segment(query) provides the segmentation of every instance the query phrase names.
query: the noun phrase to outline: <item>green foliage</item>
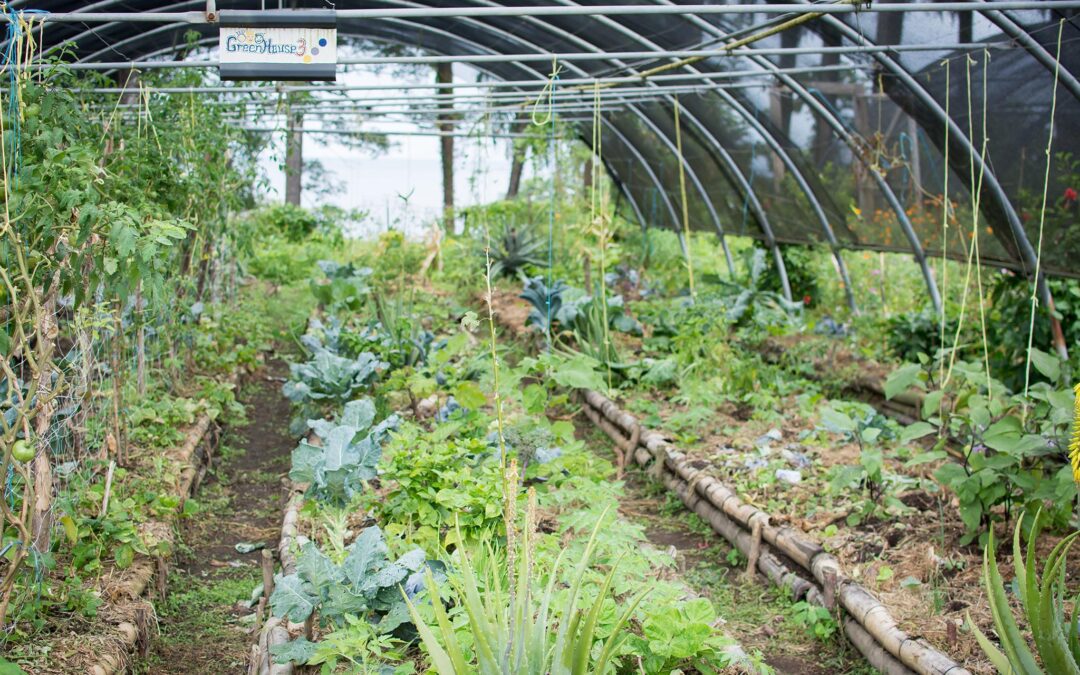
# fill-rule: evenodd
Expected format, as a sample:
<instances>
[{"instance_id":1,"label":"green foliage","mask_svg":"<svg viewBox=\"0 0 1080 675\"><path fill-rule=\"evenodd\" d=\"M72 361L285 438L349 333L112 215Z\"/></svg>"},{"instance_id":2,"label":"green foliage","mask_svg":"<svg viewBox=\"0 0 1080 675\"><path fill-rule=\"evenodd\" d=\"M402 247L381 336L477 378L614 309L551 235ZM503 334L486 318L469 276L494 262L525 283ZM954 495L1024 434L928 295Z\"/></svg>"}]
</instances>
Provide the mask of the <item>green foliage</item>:
<instances>
[{"instance_id":1,"label":"green foliage","mask_svg":"<svg viewBox=\"0 0 1080 675\"><path fill-rule=\"evenodd\" d=\"M343 560L334 561L313 542L307 542L301 547L296 573L276 576L270 603L273 614L297 623L305 621L313 612L317 612L321 623L332 626L346 625L352 617L365 617L371 624L377 624L379 633L389 633L408 621L401 585L423 568L427 572L430 588L437 587L422 550L414 549L392 562L388 558L388 550L379 527L368 527L346 548ZM315 654L306 643L289 643L273 653L277 662L310 658Z\"/></svg>"},{"instance_id":2,"label":"green foliage","mask_svg":"<svg viewBox=\"0 0 1080 675\"><path fill-rule=\"evenodd\" d=\"M389 430L397 426L398 418L393 415L374 427L375 406L369 399L364 399L347 403L340 425L321 420L308 421L322 441L318 446L302 441L292 453L292 463L289 476L295 482L309 485L308 494L319 501L341 506L347 505L357 495L361 493L366 482L376 477L383 443Z\"/></svg>"},{"instance_id":3,"label":"green foliage","mask_svg":"<svg viewBox=\"0 0 1080 675\"><path fill-rule=\"evenodd\" d=\"M1068 553L1080 534L1075 532L1057 543L1043 564L1041 579L1037 567L1037 543L1041 528L1041 512L1037 512L1027 539L1026 555L1021 546L1021 521L1014 527L1013 558L1018 593L1039 659L1045 670L1039 666L1017 624L1010 606L1005 584L998 569L992 531L984 552L983 579L1001 649L995 646L968 616L968 621L982 650L1000 673L1014 673L1018 675L1065 674L1080 675L1080 643L1078 618L1080 610L1075 605L1071 619L1065 612L1064 605L1068 592L1065 585Z\"/></svg>"},{"instance_id":4,"label":"green foliage","mask_svg":"<svg viewBox=\"0 0 1080 675\"><path fill-rule=\"evenodd\" d=\"M410 600L408 607L434 669L441 675L463 675L476 672L511 674L526 673L538 675L604 673L629 633L624 630L643 594L638 595L618 617L607 638L601 642L597 640L597 630L617 568L612 567L597 590L590 604L585 591L585 574L591 564L597 533L600 527L598 522L574 571L569 588L556 594L555 584L562 559L561 554L547 573L533 564L530 540L535 535L531 523L525 527L524 540L515 551L516 566L512 565L507 578L503 578L500 561L487 542L481 546L479 560L475 567L467 552L459 556L459 571L449 578L467 617L466 631L472 646L473 658L467 658L460 637L440 599L432 598L436 627L433 631ZM434 580L429 570L427 588L435 588Z\"/></svg>"},{"instance_id":5,"label":"green foliage","mask_svg":"<svg viewBox=\"0 0 1080 675\"><path fill-rule=\"evenodd\" d=\"M539 266L547 263L540 255L546 248L546 244L530 227L506 224L498 234L493 237L492 244L489 252L492 277L505 276L518 277L524 281L526 277L525 269L529 266ZM486 247L486 243L480 244Z\"/></svg>"},{"instance_id":6,"label":"green foliage","mask_svg":"<svg viewBox=\"0 0 1080 675\"><path fill-rule=\"evenodd\" d=\"M801 325L803 305L801 301L793 302L786 300L782 294L767 289L764 283L767 268L766 253L761 249L753 248L744 252L746 260L747 275L739 282L726 280L716 277L711 279L721 288L720 300L726 312L726 319L731 325L738 326L753 324L760 326L786 326L793 327Z\"/></svg>"},{"instance_id":7,"label":"green foliage","mask_svg":"<svg viewBox=\"0 0 1080 675\"><path fill-rule=\"evenodd\" d=\"M819 272L815 269L818 253L813 247L788 244L780 246L781 257L783 260L793 298L800 299L808 296L811 300L809 304L815 304L820 298L818 282ZM760 249L767 262L766 271L761 280L761 285L764 290L782 293L782 286L774 259L764 249Z\"/></svg>"},{"instance_id":8,"label":"green foliage","mask_svg":"<svg viewBox=\"0 0 1080 675\"><path fill-rule=\"evenodd\" d=\"M792 621L806 630L818 640L827 641L836 633L838 626L836 621L829 611L824 607L803 601L799 601L793 604L790 611Z\"/></svg>"},{"instance_id":9,"label":"green foliage","mask_svg":"<svg viewBox=\"0 0 1080 675\"><path fill-rule=\"evenodd\" d=\"M393 478L384 494L370 507L389 532L396 534L407 529L413 539L437 550L445 533L457 522L456 530L471 540L496 533L502 522L501 473L498 462L485 442L479 439L458 436L448 439L422 432L414 425L405 425L388 446L389 460L385 467L386 476Z\"/></svg>"},{"instance_id":10,"label":"green foliage","mask_svg":"<svg viewBox=\"0 0 1080 675\"><path fill-rule=\"evenodd\" d=\"M885 334L890 353L900 361L913 362L917 360L919 354L934 354L943 347L941 340L941 316L930 309L925 308L916 313L899 313L892 316L885 322ZM956 331L957 323L956 319L947 319L944 326L944 334L947 342L951 342Z\"/></svg>"},{"instance_id":11,"label":"green foliage","mask_svg":"<svg viewBox=\"0 0 1080 675\"><path fill-rule=\"evenodd\" d=\"M718 619L710 601L704 598L696 598L681 605L673 605L657 608L649 614L642 624L642 637L632 636L629 641L643 657L644 671L651 673L662 673L693 668L702 673L721 673L732 665L732 658L724 651L734 645L731 639L717 633L714 627Z\"/></svg>"},{"instance_id":12,"label":"green foliage","mask_svg":"<svg viewBox=\"0 0 1080 675\"><path fill-rule=\"evenodd\" d=\"M1067 456L1074 395L1070 388L1045 382L1033 384L1027 395L1010 393L1002 382L987 377L983 364L956 361L945 387L934 381L940 365L924 357L925 365L908 364L891 373L885 388L890 396L913 387L925 391L922 414L925 421L904 435L909 439L936 433L939 439L931 451L911 459L912 464L946 459L945 445L949 439L959 439L963 449L961 462L944 462L934 473L935 479L955 492L959 501L959 513L966 531L962 541L966 544L987 530L996 517L997 507L1002 506L1006 521L1015 505L1028 506L1040 501L1049 504L1047 514L1055 527L1064 527L1070 519L1077 491ZM1045 377L1059 383L1066 373L1055 357L1044 352L1034 352L1033 365Z\"/></svg>"},{"instance_id":13,"label":"green foliage","mask_svg":"<svg viewBox=\"0 0 1080 675\"><path fill-rule=\"evenodd\" d=\"M251 216L252 224L260 236L275 235L283 236L287 241L295 243L304 239L316 231L320 226L320 218L317 212L295 205L286 203L267 206L257 210Z\"/></svg>"},{"instance_id":14,"label":"green foliage","mask_svg":"<svg viewBox=\"0 0 1080 675\"><path fill-rule=\"evenodd\" d=\"M355 393L372 382L381 370L386 368L387 364L378 360L376 356L368 352L362 353L354 359L342 357L325 348L316 350L310 361L290 365L291 378L283 386L283 393L289 400L299 404L329 402L340 404L351 399Z\"/></svg>"},{"instance_id":15,"label":"green foliage","mask_svg":"<svg viewBox=\"0 0 1080 675\"><path fill-rule=\"evenodd\" d=\"M332 672L341 667L352 666L354 672L363 674L374 673L381 675L410 675L416 671L412 662L405 660L406 655L400 643L390 635L379 632L378 627L361 618L346 613L343 625L321 636L317 642L311 642L302 637L271 648L275 662L282 663L289 661L310 666L321 665ZM392 662L399 662L395 667Z\"/></svg>"},{"instance_id":16,"label":"green foliage","mask_svg":"<svg viewBox=\"0 0 1080 675\"><path fill-rule=\"evenodd\" d=\"M1023 388L1029 333L1032 289L1029 282L1019 275L1002 274L995 277L989 293L991 307L987 320L987 338L990 354L990 365L992 373L1013 391ZM1047 279L1047 284L1054 300L1054 311L1061 324L1066 341L1080 334L1080 281L1073 279ZM1047 352L1054 351L1049 310L1040 302L1036 309L1032 340L1034 347ZM1037 380L1054 381L1035 370L1033 377ZM977 344L978 356L981 357L981 337ZM1073 357L1071 365L1077 365L1080 361Z\"/></svg>"},{"instance_id":17,"label":"green foliage","mask_svg":"<svg viewBox=\"0 0 1080 675\"><path fill-rule=\"evenodd\" d=\"M913 482L900 476L886 471L884 450L881 443L897 438L896 425L867 404L855 402L834 402L829 406L821 409L820 417L823 428L831 432L840 434L860 445L859 465L839 465L830 470L830 489L835 494L842 494L854 489L866 491L866 499L847 516L848 525L855 525L874 515L902 512L907 508L891 492Z\"/></svg>"}]
</instances>

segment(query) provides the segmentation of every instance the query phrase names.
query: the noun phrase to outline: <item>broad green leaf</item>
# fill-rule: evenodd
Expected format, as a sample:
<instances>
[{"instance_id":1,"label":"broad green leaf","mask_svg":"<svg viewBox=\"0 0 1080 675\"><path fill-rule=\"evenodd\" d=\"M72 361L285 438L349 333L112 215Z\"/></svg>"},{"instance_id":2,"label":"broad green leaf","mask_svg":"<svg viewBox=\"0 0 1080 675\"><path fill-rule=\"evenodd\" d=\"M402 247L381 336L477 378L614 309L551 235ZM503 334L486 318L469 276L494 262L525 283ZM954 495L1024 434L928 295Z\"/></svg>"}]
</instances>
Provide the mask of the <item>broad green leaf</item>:
<instances>
[{"instance_id":1,"label":"broad green leaf","mask_svg":"<svg viewBox=\"0 0 1080 675\"><path fill-rule=\"evenodd\" d=\"M270 599L271 608L274 615L280 617L285 617L296 624L305 621L315 608L316 599L305 582L296 574L285 575L277 574L275 578L274 590Z\"/></svg>"},{"instance_id":2,"label":"broad green leaf","mask_svg":"<svg viewBox=\"0 0 1080 675\"><path fill-rule=\"evenodd\" d=\"M1060 361L1058 357L1033 347L1030 352L1031 363L1037 370L1052 382L1057 382L1060 376Z\"/></svg>"},{"instance_id":3,"label":"broad green leaf","mask_svg":"<svg viewBox=\"0 0 1080 675\"><path fill-rule=\"evenodd\" d=\"M378 569L386 563L387 548L381 531L378 527L372 526L364 530L348 548L349 553L342 565L346 577L354 587L361 588L370 583L372 577Z\"/></svg>"},{"instance_id":4,"label":"broad green leaf","mask_svg":"<svg viewBox=\"0 0 1080 675\"><path fill-rule=\"evenodd\" d=\"M925 385L920 378L924 374L921 366L917 364L907 364L895 370L889 374L884 385L884 393L887 399L891 399L898 394L915 386L925 389Z\"/></svg>"},{"instance_id":5,"label":"broad green leaf","mask_svg":"<svg viewBox=\"0 0 1080 675\"><path fill-rule=\"evenodd\" d=\"M454 390L455 397L459 404L466 408L475 410L481 408L486 405L487 399L485 395L475 383L470 381L463 381L458 384Z\"/></svg>"},{"instance_id":6,"label":"broad green leaf","mask_svg":"<svg viewBox=\"0 0 1080 675\"><path fill-rule=\"evenodd\" d=\"M134 550L132 546L128 544L123 544L116 549L114 555L116 567L121 570L130 567L134 558Z\"/></svg>"},{"instance_id":7,"label":"broad green leaf","mask_svg":"<svg viewBox=\"0 0 1080 675\"><path fill-rule=\"evenodd\" d=\"M900 440L901 444L908 444L915 440L936 432L938 428L926 422L916 422L907 426L901 431Z\"/></svg>"},{"instance_id":8,"label":"broad green leaf","mask_svg":"<svg viewBox=\"0 0 1080 675\"><path fill-rule=\"evenodd\" d=\"M339 583L343 578L341 571L318 547L314 542L308 541L303 546L297 561L297 572L300 577L309 583L316 589L322 589L332 584Z\"/></svg>"},{"instance_id":9,"label":"broad green leaf","mask_svg":"<svg viewBox=\"0 0 1080 675\"><path fill-rule=\"evenodd\" d=\"M855 421L849 416L830 407L824 407L820 412L820 418L822 423L826 429L835 433L854 433L857 428Z\"/></svg>"},{"instance_id":10,"label":"broad green leaf","mask_svg":"<svg viewBox=\"0 0 1080 675\"><path fill-rule=\"evenodd\" d=\"M372 424L376 414L376 410L374 402L368 398L363 398L346 403L343 410L341 420L342 425L346 425L352 427L358 432L362 432L368 429Z\"/></svg>"},{"instance_id":11,"label":"broad green leaf","mask_svg":"<svg viewBox=\"0 0 1080 675\"><path fill-rule=\"evenodd\" d=\"M301 637L286 643L273 645L270 648L270 652L273 657L273 662L277 664L284 664L292 662L298 665L303 665L309 662L314 656L318 648L317 644L309 641L303 637Z\"/></svg>"},{"instance_id":12,"label":"broad green leaf","mask_svg":"<svg viewBox=\"0 0 1080 675\"><path fill-rule=\"evenodd\" d=\"M606 383L603 375L599 370L600 366L599 362L583 354L577 354L568 359L557 362L550 376L561 386L573 389L585 389L602 390L606 389Z\"/></svg>"},{"instance_id":13,"label":"broad green leaf","mask_svg":"<svg viewBox=\"0 0 1080 675\"><path fill-rule=\"evenodd\" d=\"M922 417L929 418L938 415L940 406L944 396L944 391L940 390L935 390L927 393L924 398L922 408Z\"/></svg>"}]
</instances>

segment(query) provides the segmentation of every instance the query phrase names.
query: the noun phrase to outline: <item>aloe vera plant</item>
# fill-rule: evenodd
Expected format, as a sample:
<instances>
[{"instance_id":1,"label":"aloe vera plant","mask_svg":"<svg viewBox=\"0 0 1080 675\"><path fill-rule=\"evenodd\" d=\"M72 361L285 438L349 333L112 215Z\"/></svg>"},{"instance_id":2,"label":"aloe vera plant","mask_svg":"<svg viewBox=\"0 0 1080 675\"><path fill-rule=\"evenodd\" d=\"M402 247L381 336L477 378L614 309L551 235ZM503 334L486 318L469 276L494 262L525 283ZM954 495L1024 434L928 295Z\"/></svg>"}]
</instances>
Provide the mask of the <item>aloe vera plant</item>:
<instances>
[{"instance_id":1,"label":"aloe vera plant","mask_svg":"<svg viewBox=\"0 0 1080 675\"><path fill-rule=\"evenodd\" d=\"M1021 518L1015 529L1013 540L1013 558L1019 595L1038 655L1033 654L1020 631L1009 606L1004 583L997 565L992 531L985 551L983 577L996 630L1000 638L1001 648L996 646L968 619L979 645L997 670L1003 674L1034 675L1049 673L1056 675L1080 675L1080 637L1078 633L1079 595L1073 602L1073 617L1068 617L1064 609L1066 560L1070 549L1080 534L1076 532L1061 540L1044 561L1041 579L1036 568L1037 553L1035 543L1041 530L1041 510L1036 516L1027 540L1026 555L1021 546Z\"/></svg>"},{"instance_id":2,"label":"aloe vera plant","mask_svg":"<svg viewBox=\"0 0 1080 675\"><path fill-rule=\"evenodd\" d=\"M469 660L446 611L438 597L432 597L436 624L434 629L424 622L411 599L407 599L411 616L436 672L440 675L463 675L467 673L550 675L582 675L605 672L629 632L624 630L632 614L646 593L639 594L621 614L598 653L593 652L597 626L617 565L609 571L591 605L582 605L584 579L592 558L601 516L576 567L567 593L556 594L556 586L562 553L547 572L547 583L538 594L543 574L534 568L530 539L534 535L531 527L526 527L516 553L516 583L513 574L504 588L496 554L490 546L482 548L476 566L463 549L457 574L451 577L451 583L467 617L474 656ZM427 571L427 588L435 588L435 581ZM478 573L478 569L488 570L487 574Z\"/></svg>"}]
</instances>

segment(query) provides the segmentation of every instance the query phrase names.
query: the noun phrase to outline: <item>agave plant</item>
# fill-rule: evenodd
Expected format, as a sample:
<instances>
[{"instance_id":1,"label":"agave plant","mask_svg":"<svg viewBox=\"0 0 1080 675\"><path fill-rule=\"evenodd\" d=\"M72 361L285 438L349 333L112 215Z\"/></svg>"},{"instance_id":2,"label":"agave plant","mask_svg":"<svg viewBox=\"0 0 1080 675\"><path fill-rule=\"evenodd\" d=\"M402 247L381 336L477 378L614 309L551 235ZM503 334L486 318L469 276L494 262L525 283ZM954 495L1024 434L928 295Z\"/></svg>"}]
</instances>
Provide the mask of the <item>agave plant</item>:
<instances>
[{"instance_id":1,"label":"agave plant","mask_svg":"<svg viewBox=\"0 0 1080 675\"><path fill-rule=\"evenodd\" d=\"M472 640L473 658L468 660L446 610L436 595L431 594L437 627L433 630L423 620L410 599L408 604L412 619L438 675L464 675L468 673L549 675L581 675L604 672L629 633L623 630L645 593L640 594L620 616L595 658L593 652L597 626L616 568L612 566L591 606L582 606L582 587L594 550L602 516L593 531L582 557L577 564L567 593L555 593L562 552L547 573L547 584L542 586L542 575L534 566L530 538L534 536L531 525L526 527L521 545L513 546L517 553L506 557L516 561L516 584L513 574L504 588L498 557L490 546L481 547L476 566L463 549L458 573L451 578L451 583L465 611ZM436 588L434 577L427 571L427 588Z\"/></svg>"},{"instance_id":2,"label":"agave plant","mask_svg":"<svg viewBox=\"0 0 1080 675\"><path fill-rule=\"evenodd\" d=\"M1021 517L1015 527L1013 542L1013 559L1020 599L1038 654L1038 661L1031 651L1019 629L1008 603L1005 586L997 566L992 530L984 554L983 577L996 630L1000 638L1001 649L994 645L968 617L968 621L981 648L997 670L1004 674L1029 675L1080 675L1080 639L1078 626L1080 595L1075 599L1071 621L1064 610L1066 559L1080 532L1073 533L1058 543L1044 562L1041 579L1036 568L1037 553L1035 543L1041 530L1041 509L1036 515L1028 537L1026 556L1021 547Z\"/></svg>"},{"instance_id":3,"label":"agave plant","mask_svg":"<svg viewBox=\"0 0 1080 675\"><path fill-rule=\"evenodd\" d=\"M524 283L527 279L524 269L527 265L542 265L546 263L540 255L544 248L544 242L529 229L506 224L501 233L492 243L490 254L492 276L518 276Z\"/></svg>"}]
</instances>

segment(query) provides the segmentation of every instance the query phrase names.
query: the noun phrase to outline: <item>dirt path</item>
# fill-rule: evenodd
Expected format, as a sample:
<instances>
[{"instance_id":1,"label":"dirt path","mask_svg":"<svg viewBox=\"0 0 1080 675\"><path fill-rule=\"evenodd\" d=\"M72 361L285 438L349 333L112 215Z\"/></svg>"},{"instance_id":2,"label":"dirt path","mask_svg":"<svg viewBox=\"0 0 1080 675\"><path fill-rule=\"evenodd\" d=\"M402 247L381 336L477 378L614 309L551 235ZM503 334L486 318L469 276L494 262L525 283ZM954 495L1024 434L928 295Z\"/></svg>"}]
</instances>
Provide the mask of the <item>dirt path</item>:
<instances>
[{"instance_id":1,"label":"dirt path","mask_svg":"<svg viewBox=\"0 0 1080 675\"><path fill-rule=\"evenodd\" d=\"M247 411L248 425L227 430L217 462L196 497L202 511L184 523L181 533L183 544L169 578L167 600L157 603L160 634L141 672L170 675L198 673L245 673L252 625L242 618L253 614L244 604L261 580L260 551L241 555L234 547L240 542L263 544L272 550L277 545L282 504L281 475L288 471L290 453L296 442L287 433L290 405L280 392L282 376L288 373L284 363L277 360L245 380L239 396Z\"/></svg>"},{"instance_id":2,"label":"dirt path","mask_svg":"<svg viewBox=\"0 0 1080 675\"><path fill-rule=\"evenodd\" d=\"M824 643L815 639L791 618L790 603L777 588L767 584L746 582L742 577L747 561L734 552L732 547L695 514L687 510L678 498L647 478L641 469L634 466L627 469L620 509L622 517L641 524L649 541L658 548L673 553L684 581L698 592L710 598L725 623L722 628L749 653L760 652L766 662L779 674L802 675L834 675L873 672L857 652L836 638ZM614 460L609 439L594 428L579 425L579 432L594 452L608 459Z\"/></svg>"}]
</instances>

